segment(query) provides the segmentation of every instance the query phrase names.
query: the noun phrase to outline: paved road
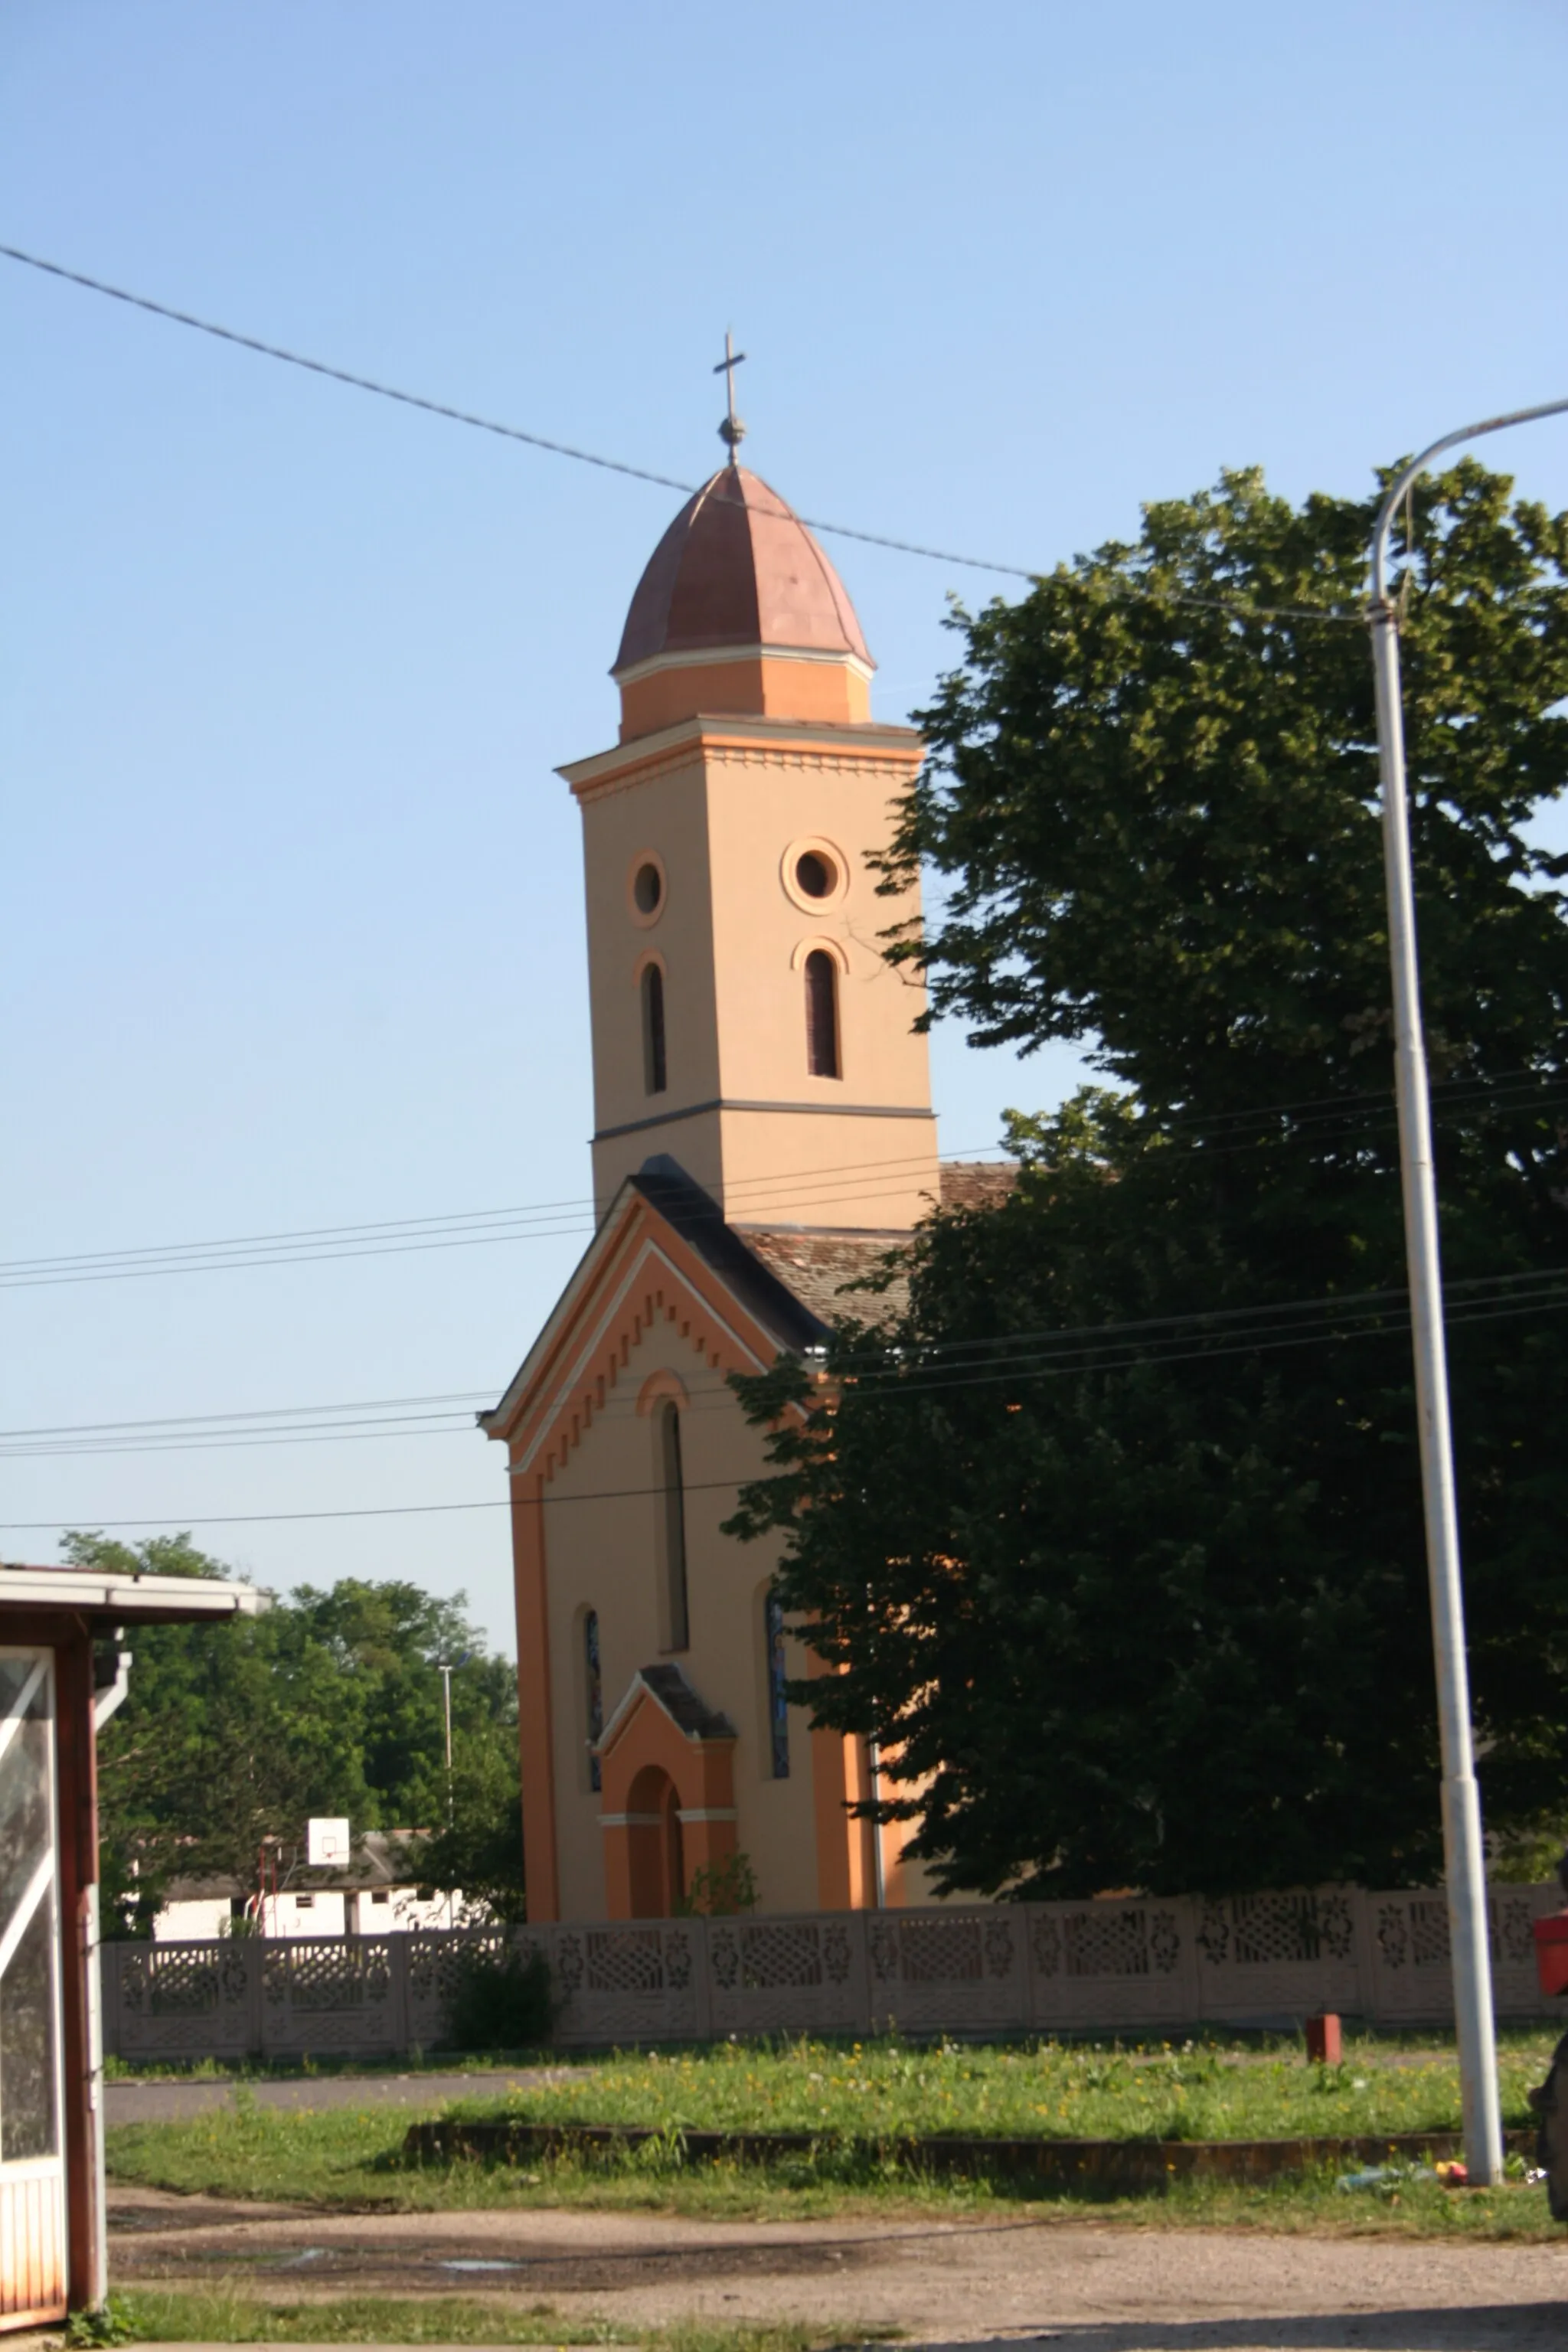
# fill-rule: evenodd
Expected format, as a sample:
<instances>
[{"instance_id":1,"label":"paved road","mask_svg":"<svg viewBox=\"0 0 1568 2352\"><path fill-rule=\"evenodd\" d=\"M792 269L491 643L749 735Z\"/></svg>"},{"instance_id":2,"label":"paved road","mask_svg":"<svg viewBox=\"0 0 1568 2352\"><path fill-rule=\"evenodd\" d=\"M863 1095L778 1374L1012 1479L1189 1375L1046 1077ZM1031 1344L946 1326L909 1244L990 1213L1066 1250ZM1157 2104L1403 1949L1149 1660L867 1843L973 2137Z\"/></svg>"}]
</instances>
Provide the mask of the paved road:
<instances>
[{"instance_id":1,"label":"paved road","mask_svg":"<svg viewBox=\"0 0 1568 2352\"><path fill-rule=\"evenodd\" d=\"M258 2105L283 2109L364 2108L381 2106L438 2106L453 2099L500 2095L512 2089L527 2089L569 2078L577 2069L538 2068L495 2072L388 2074L256 2080L245 2085ZM106 2120L109 2125L184 2119L206 2114L231 2103L235 2084L226 2080L184 2080L148 2083L113 2082L105 2084Z\"/></svg>"},{"instance_id":2,"label":"paved road","mask_svg":"<svg viewBox=\"0 0 1568 2352\"><path fill-rule=\"evenodd\" d=\"M438 2297L457 2292L550 2303L569 2346L574 2319L610 2318L638 2327L686 2318L707 2322L802 2320L852 2345L875 2327L896 2327L915 2346L1059 2345L1071 2352L1563 2352L1568 2342L1568 2242L1521 2245L1116 2227L1022 2217L987 2222L730 2223L631 2213L538 2209L416 2214L323 2214L162 2195L127 2188L111 2190L111 2273L118 2284L236 2281L272 2300L382 2294Z\"/></svg>"}]
</instances>

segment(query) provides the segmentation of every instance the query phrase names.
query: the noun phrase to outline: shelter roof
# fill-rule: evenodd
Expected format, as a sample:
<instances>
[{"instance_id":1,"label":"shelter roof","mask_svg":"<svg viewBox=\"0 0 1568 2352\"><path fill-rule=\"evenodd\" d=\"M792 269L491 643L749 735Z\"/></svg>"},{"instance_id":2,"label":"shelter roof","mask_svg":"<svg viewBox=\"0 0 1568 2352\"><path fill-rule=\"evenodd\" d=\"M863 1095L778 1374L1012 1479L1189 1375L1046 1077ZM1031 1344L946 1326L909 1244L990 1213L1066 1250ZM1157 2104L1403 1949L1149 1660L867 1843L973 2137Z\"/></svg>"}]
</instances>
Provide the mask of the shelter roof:
<instances>
[{"instance_id":1,"label":"shelter roof","mask_svg":"<svg viewBox=\"0 0 1568 2352\"><path fill-rule=\"evenodd\" d=\"M247 1583L196 1577L110 1572L95 1569L0 1564L0 1615L7 1610L61 1611L121 1624L163 1622L189 1622L259 1615L271 1606L271 1596Z\"/></svg>"}]
</instances>

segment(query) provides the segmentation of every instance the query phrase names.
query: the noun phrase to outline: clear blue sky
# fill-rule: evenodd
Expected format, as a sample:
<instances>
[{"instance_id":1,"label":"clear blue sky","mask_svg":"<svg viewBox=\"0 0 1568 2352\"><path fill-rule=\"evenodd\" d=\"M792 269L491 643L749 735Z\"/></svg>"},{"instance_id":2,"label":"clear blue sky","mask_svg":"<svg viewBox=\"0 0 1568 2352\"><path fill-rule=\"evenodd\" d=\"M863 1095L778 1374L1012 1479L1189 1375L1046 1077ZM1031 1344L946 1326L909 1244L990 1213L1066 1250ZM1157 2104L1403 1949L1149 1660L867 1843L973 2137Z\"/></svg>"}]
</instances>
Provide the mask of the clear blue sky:
<instances>
[{"instance_id":1,"label":"clear blue sky","mask_svg":"<svg viewBox=\"0 0 1568 2352\"><path fill-rule=\"evenodd\" d=\"M1568 392L1563 113L1568 19L1557 0L1260 6L1256 0L747 7L300 0L216 8L189 0L9 0L0 18L0 237L258 334L687 479L716 462L714 362L730 322L743 343L747 457L803 510L1030 566L1135 531L1139 505L1257 460L1285 493L1364 491L1373 466L1475 415ZM636 578L675 498L388 407L0 263L5 494L2 1255L30 1257L582 1197L590 1117L577 818L553 768L613 739L609 661ZM519 1360L580 1244L565 1237L319 1265L8 1291L0 1358L5 1430L496 1388ZM0 1460L0 1553L49 1559L58 1526L500 1498L500 1450L459 1435ZM199 1539L270 1584L394 1573L468 1594L495 1641L511 1646L504 1513L205 1527ZM831 541L880 665L879 715L918 706L945 656L943 598L1006 583ZM1072 1066L974 1055L943 1034L934 1055L944 1150L992 1144L1003 1105L1055 1100ZM1493 446L1532 493L1568 505L1568 424Z\"/></svg>"}]
</instances>

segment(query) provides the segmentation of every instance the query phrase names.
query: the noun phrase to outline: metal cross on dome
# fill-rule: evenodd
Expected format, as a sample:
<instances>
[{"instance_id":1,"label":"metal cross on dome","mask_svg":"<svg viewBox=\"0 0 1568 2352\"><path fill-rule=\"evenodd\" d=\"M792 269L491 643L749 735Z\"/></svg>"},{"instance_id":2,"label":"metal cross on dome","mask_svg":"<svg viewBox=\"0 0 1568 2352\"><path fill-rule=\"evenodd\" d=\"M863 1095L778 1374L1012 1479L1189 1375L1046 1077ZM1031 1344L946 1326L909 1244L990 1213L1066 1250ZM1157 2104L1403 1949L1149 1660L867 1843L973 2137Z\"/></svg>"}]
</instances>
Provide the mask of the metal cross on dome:
<instances>
[{"instance_id":1,"label":"metal cross on dome","mask_svg":"<svg viewBox=\"0 0 1568 2352\"><path fill-rule=\"evenodd\" d=\"M725 340L725 358L713 368L713 373L725 373L727 382L727 415L716 429L729 449L731 464L736 461L739 446L744 436L746 428L742 419L737 415L734 403L734 369L745 360L746 354L733 352L731 332L727 330Z\"/></svg>"}]
</instances>

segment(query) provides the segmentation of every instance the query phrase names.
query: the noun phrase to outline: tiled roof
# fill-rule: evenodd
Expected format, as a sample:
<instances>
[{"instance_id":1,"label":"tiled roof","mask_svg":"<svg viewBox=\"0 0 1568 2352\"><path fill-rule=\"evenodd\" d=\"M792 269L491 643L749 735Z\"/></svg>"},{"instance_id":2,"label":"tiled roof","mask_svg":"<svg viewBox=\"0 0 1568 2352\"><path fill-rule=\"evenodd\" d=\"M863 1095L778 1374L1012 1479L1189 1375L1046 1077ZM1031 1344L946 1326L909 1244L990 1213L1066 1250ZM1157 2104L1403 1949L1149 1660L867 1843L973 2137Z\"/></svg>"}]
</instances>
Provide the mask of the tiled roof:
<instances>
[{"instance_id":1,"label":"tiled roof","mask_svg":"<svg viewBox=\"0 0 1568 2352\"><path fill-rule=\"evenodd\" d=\"M945 1210L980 1211L998 1205L1016 1189L1019 1169L1015 1162L952 1161L942 1165L941 1179L942 1207Z\"/></svg>"},{"instance_id":2,"label":"tiled roof","mask_svg":"<svg viewBox=\"0 0 1568 2352\"><path fill-rule=\"evenodd\" d=\"M908 1303L908 1283L900 1271L885 1289L860 1291L851 1286L879 1271L889 1255L909 1242L908 1232L774 1226L729 1228L824 1325L846 1318L874 1325L890 1321L903 1312ZM1014 1189L1017 1171L1013 1163L951 1162L941 1169L941 1207L975 1212L996 1205Z\"/></svg>"},{"instance_id":3,"label":"tiled roof","mask_svg":"<svg viewBox=\"0 0 1568 2352\"><path fill-rule=\"evenodd\" d=\"M872 1324L892 1319L907 1303L907 1283L901 1276L884 1292L857 1292L847 1286L876 1272L889 1254L909 1239L907 1234L896 1231L873 1233L787 1226L740 1228L738 1236L753 1256L761 1260L824 1327L846 1318Z\"/></svg>"}]
</instances>

